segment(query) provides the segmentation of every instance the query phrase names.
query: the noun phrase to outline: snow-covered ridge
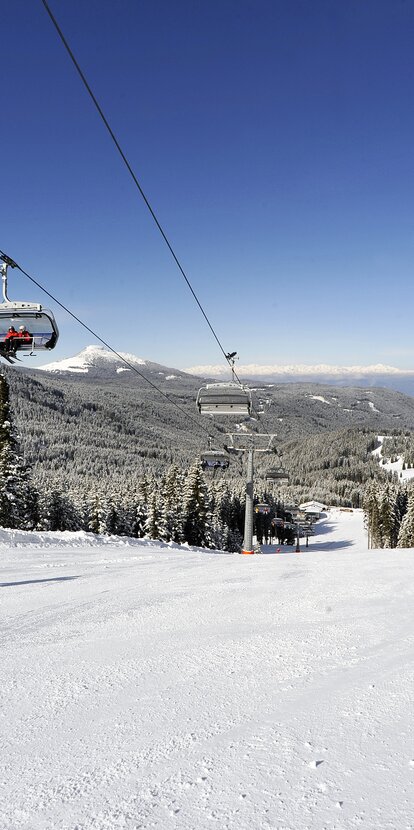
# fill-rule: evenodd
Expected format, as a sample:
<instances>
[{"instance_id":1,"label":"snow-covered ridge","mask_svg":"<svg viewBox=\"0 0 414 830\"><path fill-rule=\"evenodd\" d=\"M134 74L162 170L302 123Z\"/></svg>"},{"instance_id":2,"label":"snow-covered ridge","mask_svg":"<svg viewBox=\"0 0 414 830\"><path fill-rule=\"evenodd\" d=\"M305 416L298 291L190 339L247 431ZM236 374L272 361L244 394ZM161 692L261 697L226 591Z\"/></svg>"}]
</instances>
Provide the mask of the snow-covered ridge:
<instances>
[{"instance_id":1,"label":"snow-covered ridge","mask_svg":"<svg viewBox=\"0 0 414 830\"><path fill-rule=\"evenodd\" d=\"M81 374L86 374L92 369L113 369L117 372L129 370L124 364L124 359L133 366L141 366L146 365L147 361L132 354L119 352L120 357L101 346L93 345L88 346L75 356L38 367L39 370L50 372L71 372Z\"/></svg>"},{"instance_id":2,"label":"snow-covered ridge","mask_svg":"<svg viewBox=\"0 0 414 830\"><path fill-rule=\"evenodd\" d=\"M302 364L281 365L277 364L242 364L237 366L237 374L245 377L274 375L281 376L317 376L322 375L336 377L378 375L414 376L414 370L404 370L383 364L342 366L323 364L310 365ZM196 365L183 370L189 373L204 376L221 376L228 375L229 371L228 366L220 364L218 365Z\"/></svg>"}]
</instances>

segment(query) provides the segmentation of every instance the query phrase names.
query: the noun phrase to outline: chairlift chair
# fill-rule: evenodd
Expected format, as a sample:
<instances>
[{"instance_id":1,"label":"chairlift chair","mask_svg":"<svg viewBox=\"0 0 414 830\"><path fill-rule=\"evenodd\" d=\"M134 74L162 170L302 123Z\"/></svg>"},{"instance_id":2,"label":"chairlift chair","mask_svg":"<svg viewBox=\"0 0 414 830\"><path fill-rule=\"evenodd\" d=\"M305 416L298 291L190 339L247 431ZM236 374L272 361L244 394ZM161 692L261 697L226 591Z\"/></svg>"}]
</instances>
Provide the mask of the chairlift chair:
<instances>
[{"instance_id":1,"label":"chairlift chair","mask_svg":"<svg viewBox=\"0 0 414 830\"><path fill-rule=\"evenodd\" d=\"M59 336L57 324L52 311L37 303L22 301L9 301L7 294L7 266L13 263L8 259L2 263L1 269L3 286L3 300L0 304L0 356L11 362L17 358L16 352L26 352L33 353L39 350L50 350L55 347ZM17 335L20 326L25 326L30 336L26 339ZM13 327L16 331L16 337L6 338L7 332Z\"/></svg>"},{"instance_id":2,"label":"chairlift chair","mask_svg":"<svg viewBox=\"0 0 414 830\"><path fill-rule=\"evenodd\" d=\"M272 482L284 480L289 480L289 473L285 468L281 467L274 467L276 468L271 468L266 472L265 476L266 482L272 483Z\"/></svg>"},{"instance_id":3,"label":"chairlift chair","mask_svg":"<svg viewBox=\"0 0 414 830\"><path fill-rule=\"evenodd\" d=\"M218 469L227 469L229 465L229 459L227 454L223 451L210 449L210 450L201 453L201 465L203 470L210 470L214 471Z\"/></svg>"},{"instance_id":4,"label":"chairlift chair","mask_svg":"<svg viewBox=\"0 0 414 830\"><path fill-rule=\"evenodd\" d=\"M260 503L255 505L254 509L256 513L265 514L269 514L271 511L271 506L266 503Z\"/></svg>"},{"instance_id":5,"label":"chairlift chair","mask_svg":"<svg viewBox=\"0 0 414 830\"><path fill-rule=\"evenodd\" d=\"M228 383L218 383L208 384L200 388L196 401L200 414L241 415L250 415L252 408L252 399L250 390L246 387L232 381Z\"/></svg>"}]
</instances>

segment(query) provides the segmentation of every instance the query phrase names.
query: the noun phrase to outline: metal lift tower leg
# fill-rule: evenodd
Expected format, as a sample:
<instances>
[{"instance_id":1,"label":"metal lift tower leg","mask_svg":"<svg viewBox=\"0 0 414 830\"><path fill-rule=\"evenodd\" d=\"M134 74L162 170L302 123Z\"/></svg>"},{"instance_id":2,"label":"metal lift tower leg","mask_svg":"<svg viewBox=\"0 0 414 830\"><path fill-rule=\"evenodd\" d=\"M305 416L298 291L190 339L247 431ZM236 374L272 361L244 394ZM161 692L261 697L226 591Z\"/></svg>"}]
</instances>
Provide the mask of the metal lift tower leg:
<instances>
[{"instance_id":1,"label":"metal lift tower leg","mask_svg":"<svg viewBox=\"0 0 414 830\"><path fill-rule=\"evenodd\" d=\"M244 554L254 554L253 545L253 472L253 448L248 449L247 470L246 491L245 508L245 515L244 538L243 547L241 553Z\"/></svg>"}]
</instances>

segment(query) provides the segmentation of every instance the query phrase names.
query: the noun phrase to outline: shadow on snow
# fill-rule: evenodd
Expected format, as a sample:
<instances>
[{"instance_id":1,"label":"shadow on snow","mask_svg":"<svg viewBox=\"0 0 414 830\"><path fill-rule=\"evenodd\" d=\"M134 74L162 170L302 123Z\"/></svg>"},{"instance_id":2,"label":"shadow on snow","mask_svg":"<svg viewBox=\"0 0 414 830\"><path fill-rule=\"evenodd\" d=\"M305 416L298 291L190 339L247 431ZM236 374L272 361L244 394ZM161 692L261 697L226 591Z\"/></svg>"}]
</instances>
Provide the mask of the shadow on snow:
<instances>
[{"instance_id":1,"label":"shadow on snow","mask_svg":"<svg viewBox=\"0 0 414 830\"><path fill-rule=\"evenodd\" d=\"M43 583L54 582L61 582L74 580L80 577L76 576L63 576L61 577L50 578L42 579L37 579L20 581L12 582L6 582L0 583L0 587L9 587L23 585Z\"/></svg>"}]
</instances>

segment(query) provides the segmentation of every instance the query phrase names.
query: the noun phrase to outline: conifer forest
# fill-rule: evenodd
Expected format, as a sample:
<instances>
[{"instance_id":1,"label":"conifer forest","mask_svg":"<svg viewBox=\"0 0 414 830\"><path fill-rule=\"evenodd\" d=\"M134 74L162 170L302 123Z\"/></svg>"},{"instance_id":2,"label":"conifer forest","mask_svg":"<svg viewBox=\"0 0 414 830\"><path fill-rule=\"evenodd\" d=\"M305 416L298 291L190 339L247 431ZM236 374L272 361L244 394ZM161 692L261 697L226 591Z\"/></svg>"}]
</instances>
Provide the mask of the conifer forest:
<instances>
[{"instance_id":1,"label":"conifer forest","mask_svg":"<svg viewBox=\"0 0 414 830\"><path fill-rule=\"evenodd\" d=\"M203 430L191 429L178 408L154 397L144 384L131 384L119 379L51 377L45 373L5 367L0 378L1 454L0 525L8 528L79 531L153 539L231 551L239 550L244 533L245 458L232 456L228 469L205 473L200 466L200 452L207 447ZM369 389L369 407L363 397L368 390L325 387L309 384L287 384L257 390L266 405L260 422L251 421L248 429L276 434L271 455L256 455L254 501L267 503L271 509L269 516L255 515L255 532L260 542L274 539L273 517L287 518L290 506L314 499L328 505L364 509L371 547L414 547L414 489L385 467L385 461L404 457L404 469L414 464L414 401L407 396L384 389ZM197 379L182 375L170 397L195 418ZM289 482L266 484L266 469L280 462L289 471ZM228 419L214 425L216 446L223 448L234 425ZM374 455L379 435L385 435L380 458Z\"/></svg>"}]
</instances>

